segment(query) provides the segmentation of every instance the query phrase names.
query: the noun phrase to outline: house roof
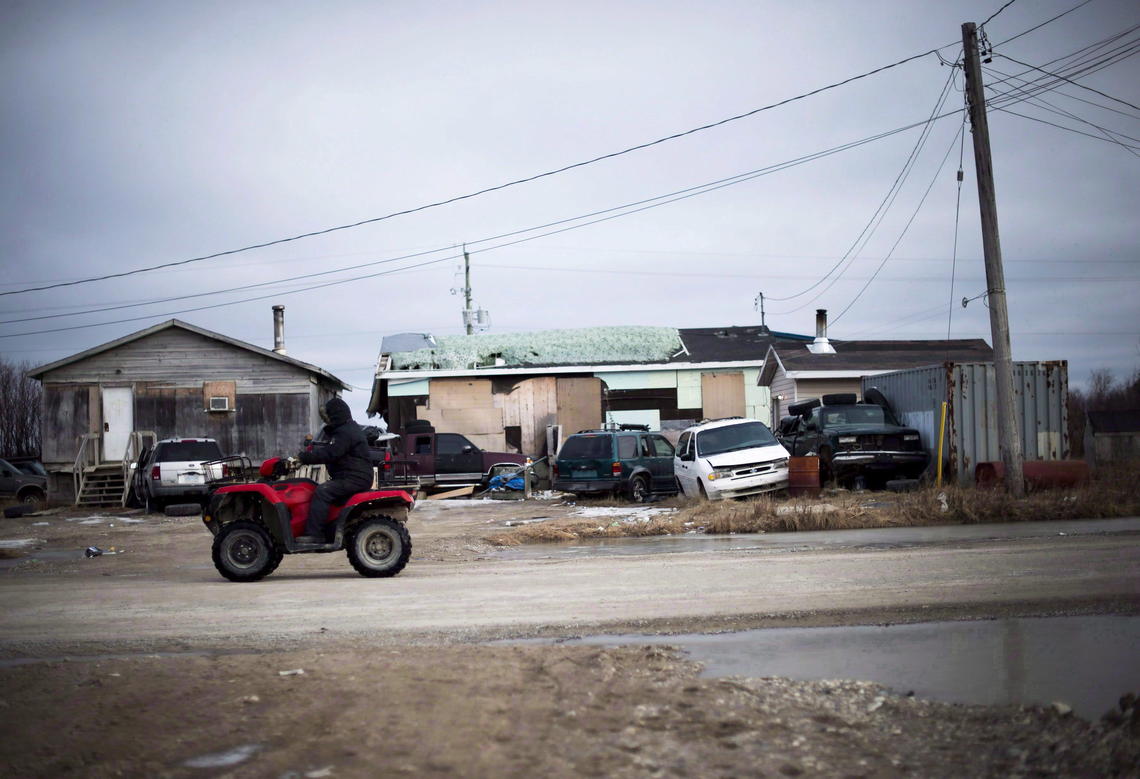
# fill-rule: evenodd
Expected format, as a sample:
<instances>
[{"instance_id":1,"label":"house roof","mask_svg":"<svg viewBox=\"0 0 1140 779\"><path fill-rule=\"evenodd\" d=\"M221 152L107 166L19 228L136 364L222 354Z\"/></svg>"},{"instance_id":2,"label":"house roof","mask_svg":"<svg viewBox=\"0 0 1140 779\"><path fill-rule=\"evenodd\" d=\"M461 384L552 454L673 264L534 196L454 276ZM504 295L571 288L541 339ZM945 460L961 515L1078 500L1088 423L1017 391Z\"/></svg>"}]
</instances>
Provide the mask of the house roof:
<instances>
[{"instance_id":1,"label":"house roof","mask_svg":"<svg viewBox=\"0 0 1140 779\"><path fill-rule=\"evenodd\" d=\"M1131 433L1140 432L1140 409L1128 409L1126 410L1100 411L1091 411L1087 412L1088 421L1094 433Z\"/></svg>"},{"instance_id":2,"label":"house roof","mask_svg":"<svg viewBox=\"0 0 1140 779\"><path fill-rule=\"evenodd\" d=\"M290 357L175 319L167 321L100 345L49 364L40 366L29 372L29 377L39 380L47 373L171 328L179 328L262 356L280 361L320 376L335 384L342 389L350 389L348 385L330 373L318 367Z\"/></svg>"},{"instance_id":3,"label":"house roof","mask_svg":"<svg viewBox=\"0 0 1140 779\"><path fill-rule=\"evenodd\" d=\"M673 356L672 362L693 362L760 361L765 357L769 346L778 345L788 349L794 349L812 341L810 336L771 331L762 326L733 326L710 328L687 328L678 330L685 349L685 354Z\"/></svg>"},{"instance_id":4,"label":"house roof","mask_svg":"<svg viewBox=\"0 0 1140 779\"><path fill-rule=\"evenodd\" d=\"M947 362L987 362L993 360L993 349L982 339L850 341L829 339L836 353L812 353L804 346L773 345L760 378L760 384L770 384L780 367L790 376L807 372L827 372L836 376L846 374L853 377L864 375L869 371L878 372L897 370Z\"/></svg>"},{"instance_id":5,"label":"house roof","mask_svg":"<svg viewBox=\"0 0 1140 779\"><path fill-rule=\"evenodd\" d=\"M454 371L533 368L591 368L609 366L691 364L750 362L759 365L771 343L798 344L811 341L810 337L768 331L760 326L677 329L673 327L599 327L502 334L484 334L468 336L440 336L429 341L421 334L405 334L383 338L381 352L391 356L391 371Z\"/></svg>"}]
</instances>

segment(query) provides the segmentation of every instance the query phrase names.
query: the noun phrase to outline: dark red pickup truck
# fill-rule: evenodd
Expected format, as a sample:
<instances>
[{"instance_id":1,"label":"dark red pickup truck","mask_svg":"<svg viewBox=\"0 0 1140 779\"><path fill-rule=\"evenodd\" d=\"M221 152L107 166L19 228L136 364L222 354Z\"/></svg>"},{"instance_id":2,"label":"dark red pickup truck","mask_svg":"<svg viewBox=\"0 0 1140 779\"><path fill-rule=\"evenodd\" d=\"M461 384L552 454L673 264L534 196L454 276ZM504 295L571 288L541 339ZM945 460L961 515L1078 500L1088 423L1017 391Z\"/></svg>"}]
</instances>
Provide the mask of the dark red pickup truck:
<instances>
[{"instance_id":1,"label":"dark red pickup truck","mask_svg":"<svg viewBox=\"0 0 1140 779\"><path fill-rule=\"evenodd\" d=\"M423 486L453 486L484 485L501 470L512 470L525 464L528 458L520 454L483 451L463 435L454 433L437 433L431 426L421 422L412 422L403 430L398 430L399 438L388 441L390 451L384 464L378 460L377 465L382 467L381 478L396 482L418 482Z\"/></svg>"}]
</instances>

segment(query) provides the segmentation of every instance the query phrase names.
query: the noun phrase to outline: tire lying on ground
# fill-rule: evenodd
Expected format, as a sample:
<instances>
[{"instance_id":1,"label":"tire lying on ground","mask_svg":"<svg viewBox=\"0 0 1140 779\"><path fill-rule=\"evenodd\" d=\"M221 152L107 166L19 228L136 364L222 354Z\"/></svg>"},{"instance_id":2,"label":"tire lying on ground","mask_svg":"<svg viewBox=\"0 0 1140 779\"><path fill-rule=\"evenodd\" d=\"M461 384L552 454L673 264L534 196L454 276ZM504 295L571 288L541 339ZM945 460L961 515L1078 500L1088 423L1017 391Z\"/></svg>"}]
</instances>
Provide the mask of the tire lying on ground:
<instances>
[{"instance_id":1,"label":"tire lying on ground","mask_svg":"<svg viewBox=\"0 0 1140 779\"><path fill-rule=\"evenodd\" d=\"M165 507L165 514L168 516L192 516L201 513L201 506L197 503L182 503L169 505Z\"/></svg>"}]
</instances>

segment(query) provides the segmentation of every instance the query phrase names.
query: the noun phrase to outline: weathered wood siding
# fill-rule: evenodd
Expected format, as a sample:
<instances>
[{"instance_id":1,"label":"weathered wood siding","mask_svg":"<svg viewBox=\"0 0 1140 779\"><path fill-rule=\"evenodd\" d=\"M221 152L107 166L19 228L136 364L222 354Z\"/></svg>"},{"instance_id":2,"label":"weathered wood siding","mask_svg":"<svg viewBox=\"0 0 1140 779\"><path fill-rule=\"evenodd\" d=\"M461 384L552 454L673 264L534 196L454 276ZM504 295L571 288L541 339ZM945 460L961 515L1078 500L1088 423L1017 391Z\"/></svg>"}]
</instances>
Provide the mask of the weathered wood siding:
<instances>
[{"instance_id":1,"label":"weathered wood siding","mask_svg":"<svg viewBox=\"0 0 1140 779\"><path fill-rule=\"evenodd\" d=\"M796 393L797 389L795 381L787 376L783 371L778 371L770 386L772 409L771 425L773 429L777 428L781 419L787 415L787 408L799 400Z\"/></svg>"},{"instance_id":2,"label":"weathered wood siding","mask_svg":"<svg viewBox=\"0 0 1140 779\"><path fill-rule=\"evenodd\" d=\"M204 381L236 381L236 393L309 392L310 374L302 368L179 328L172 327L77 362L61 367L44 377L44 383L96 383L114 381L147 381L173 387L196 388L201 394Z\"/></svg>"},{"instance_id":3,"label":"weathered wood siding","mask_svg":"<svg viewBox=\"0 0 1140 779\"><path fill-rule=\"evenodd\" d=\"M89 412L90 394L87 385L56 384L44 386L41 422L42 460L45 464L62 462L73 463L76 457L78 439L89 431Z\"/></svg>"}]
</instances>

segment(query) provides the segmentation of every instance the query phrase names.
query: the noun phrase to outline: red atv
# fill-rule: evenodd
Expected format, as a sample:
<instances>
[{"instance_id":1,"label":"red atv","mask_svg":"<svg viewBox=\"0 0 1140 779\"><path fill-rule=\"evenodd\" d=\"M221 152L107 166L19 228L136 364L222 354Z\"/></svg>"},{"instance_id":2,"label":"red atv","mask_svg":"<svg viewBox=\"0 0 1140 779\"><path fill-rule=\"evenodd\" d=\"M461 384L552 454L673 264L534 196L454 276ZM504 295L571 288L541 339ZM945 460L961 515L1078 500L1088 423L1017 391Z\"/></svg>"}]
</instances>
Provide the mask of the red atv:
<instances>
[{"instance_id":1,"label":"red atv","mask_svg":"<svg viewBox=\"0 0 1140 779\"><path fill-rule=\"evenodd\" d=\"M299 465L294 459L271 458L260 465L258 482L247 481L244 475L252 469L247 458L228 458L208 464L207 472L220 476L211 481L212 490L208 507L203 513L203 521L214 536L212 559L221 576L236 582L256 581L275 571L285 554L334 552L346 548L349 561L360 574L367 577L392 577L404 569L411 552L411 540L406 527L407 515L416 502L406 490L396 489L359 492L342 505L332 505L325 526L325 544L301 544L294 539L304 533L307 510L318 483L308 478L287 478Z\"/></svg>"}]
</instances>

